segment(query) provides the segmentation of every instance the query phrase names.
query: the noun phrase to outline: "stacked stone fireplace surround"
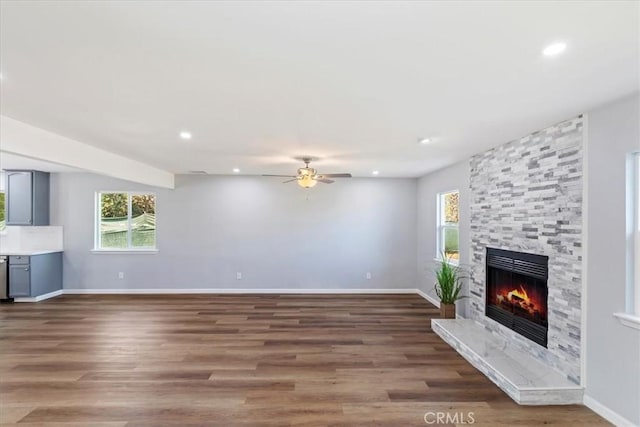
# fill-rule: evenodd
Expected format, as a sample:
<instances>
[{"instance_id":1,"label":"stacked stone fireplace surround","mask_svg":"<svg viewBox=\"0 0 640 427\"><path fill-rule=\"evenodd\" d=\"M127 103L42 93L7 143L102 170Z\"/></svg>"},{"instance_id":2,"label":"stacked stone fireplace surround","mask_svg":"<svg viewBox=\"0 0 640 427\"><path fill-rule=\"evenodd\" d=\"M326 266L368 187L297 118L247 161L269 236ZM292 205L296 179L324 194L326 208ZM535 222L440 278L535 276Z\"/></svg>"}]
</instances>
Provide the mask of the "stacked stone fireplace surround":
<instances>
[{"instance_id":1,"label":"stacked stone fireplace surround","mask_svg":"<svg viewBox=\"0 0 640 427\"><path fill-rule=\"evenodd\" d=\"M469 316L492 333L504 338L513 346L533 356L546 365L565 374L574 384L580 384L581 360L582 233L583 163L583 117L579 116L472 157L470 163L470 232L471 248L469 294ZM548 299L548 347L544 348L508 328L485 316L486 254L487 247L549 256Z\"/></svg>"}]
</instances>

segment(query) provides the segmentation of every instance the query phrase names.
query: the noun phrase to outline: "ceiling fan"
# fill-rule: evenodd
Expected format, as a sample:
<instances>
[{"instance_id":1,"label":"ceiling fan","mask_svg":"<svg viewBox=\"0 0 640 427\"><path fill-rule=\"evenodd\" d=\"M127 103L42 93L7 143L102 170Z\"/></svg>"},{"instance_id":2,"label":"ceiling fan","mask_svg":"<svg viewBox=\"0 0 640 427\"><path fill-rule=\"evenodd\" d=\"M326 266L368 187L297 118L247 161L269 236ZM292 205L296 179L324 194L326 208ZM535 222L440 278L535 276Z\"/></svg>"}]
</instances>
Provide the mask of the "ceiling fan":
<instances>
[{"instance_id":1,"label":"ceiling fan","mask_svg":"<svg viewBox=\"0 0 640 427\"><path fill-rule=\"evenodd\" d=\"M305 164L305 167L299 168L296 175L264 175L262 176L275 177L281 177L292 178L283 182L284 183L297 181L298 185L304 188L310 188L315 186L319 182L330 184L336 181L328 178L350 178L353 176L349 173L318 174L316 169L309 167L309 163L313 160L311 158L305 157L301 159Z\"/></svg>"}]
</instances>

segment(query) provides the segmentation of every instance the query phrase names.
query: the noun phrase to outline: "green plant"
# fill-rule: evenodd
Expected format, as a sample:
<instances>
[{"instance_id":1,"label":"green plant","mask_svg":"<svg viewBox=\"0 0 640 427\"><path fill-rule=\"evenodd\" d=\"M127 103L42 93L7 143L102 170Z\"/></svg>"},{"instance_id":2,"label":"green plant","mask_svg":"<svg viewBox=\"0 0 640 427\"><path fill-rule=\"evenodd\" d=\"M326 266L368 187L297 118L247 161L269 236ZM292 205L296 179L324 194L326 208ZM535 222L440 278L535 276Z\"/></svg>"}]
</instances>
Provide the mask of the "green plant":
<instances>
[{"instance_id":1,"label":"green plant","mask_svg":"<svg viewBox=\"0 0 640 427\"><path fill-rule=\"evenodd\" d=\"M463 269L459 266L451 264L451 258L446 256L443 252L442 259L435 273L437 281L434 287L436 293L438 297L443 304L453 304L460 299L465 298L466 297L460 294L465 276Z\"/></svg>"},{"instance_id":2,"label":"green plant","mask_svg":"<svg viewBox=\"0 0 640 427\"><path fill-rule=\"evenodd\" d=\"M127 193L101 193L101 210L102 218L114 218L127 217L128 213L128 208Z\"/></svg>"}]
</instances>

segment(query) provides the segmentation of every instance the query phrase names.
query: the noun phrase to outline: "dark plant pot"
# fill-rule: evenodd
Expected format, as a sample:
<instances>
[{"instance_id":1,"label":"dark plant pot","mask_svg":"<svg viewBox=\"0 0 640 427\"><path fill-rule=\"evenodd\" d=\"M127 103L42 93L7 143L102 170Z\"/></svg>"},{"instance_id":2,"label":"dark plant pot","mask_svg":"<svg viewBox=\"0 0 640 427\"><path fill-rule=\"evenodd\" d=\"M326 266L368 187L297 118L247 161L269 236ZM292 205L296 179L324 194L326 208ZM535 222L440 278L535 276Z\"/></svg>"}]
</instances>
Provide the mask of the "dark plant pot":
<instances>
[{"instance_id":1,"label":"dark plant pot","mask_svg":"<svg viewBox=\"0 0 640 427\"><path fill-rule=\"evenodd\" d=\"M456 317L456 308L455 304L447 304L441 303L440 306L441 318L448 319L455 319Z\"/></svg>"}]
</instances>

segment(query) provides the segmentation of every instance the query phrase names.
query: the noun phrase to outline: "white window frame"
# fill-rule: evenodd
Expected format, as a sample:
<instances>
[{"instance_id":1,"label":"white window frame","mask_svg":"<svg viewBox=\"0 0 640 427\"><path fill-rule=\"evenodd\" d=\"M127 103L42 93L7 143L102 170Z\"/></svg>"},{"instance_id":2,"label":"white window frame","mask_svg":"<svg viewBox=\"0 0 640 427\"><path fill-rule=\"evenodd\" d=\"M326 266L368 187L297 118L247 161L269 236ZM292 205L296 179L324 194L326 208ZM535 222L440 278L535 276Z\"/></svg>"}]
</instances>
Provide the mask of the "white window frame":
<instances>
[{"instance_id":1,"label":"white window frame","mask_svg":"<svg viewBox=\"0 0 640 427\"><path fill-rule=\"evenodd\" d=\"M158 252L157 243L157 231L158 227L157 219L158 201L156 193L145 191L100 190L95 193L94 214L94 247L91 252L98 253L154 253ZM101 195L112 193L127 194L127 248L101 248L101 235L100 231L101 219ZM146 247L132 247L132 240L131 226L132 216L132 197L138 195L150 195L154 197L156 222L156 235L154 241L155 245Z\"/></svg>"},{"instance_id":2,"label":"white window frame","mask_svg":"<svg viewBox=\"0 0 640 427\"><path fill-rule=\"evenodd\" d=\"M627 161L627 181L628 185L626 194L627 200L626 251L626 274L627 278L626 295L626 305L624 313L613 313L623 325L640 330L640 152L630 154Z\"/></svg>"},{"instance_id":3,"label":"white window frame","mask_svg":"<svg viewBox=\"0 0 640 427\"><path fill-rule=\"evenodd\" d=\"M436 254L435 261L443 261L443 255L445 240L445 229L458 229L458 248L460 248L459 225L459 221L457 226L445 225L444 222L445 215L444 210L444 196L453 193L458 193L458 213L460 213L460 192L457 188L449 191L445 191L437 193L437 200L436 207L437 205L436 224ZM459 260L452 259L448 263L455 265L459 265Z\"/></svg>"},{"instance_id":4,"label":"white window frame","mask_svg":"<svg viewBox=\"0 0 640 427\"><path fill-rule=\"evenodd\" d=\"M640 317L640 152L634 154L634 174L635 172L633 183L635 200L633 201L634 209L633 221L634 227L634 246L633 250L634 254L633 281L630 286L633 292L633 300L632 313L636 316Z\"/></svg>"}]
</instances>

